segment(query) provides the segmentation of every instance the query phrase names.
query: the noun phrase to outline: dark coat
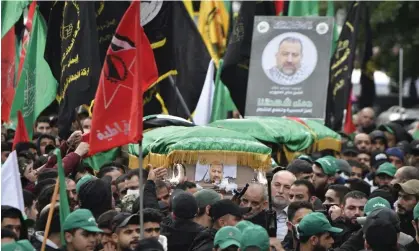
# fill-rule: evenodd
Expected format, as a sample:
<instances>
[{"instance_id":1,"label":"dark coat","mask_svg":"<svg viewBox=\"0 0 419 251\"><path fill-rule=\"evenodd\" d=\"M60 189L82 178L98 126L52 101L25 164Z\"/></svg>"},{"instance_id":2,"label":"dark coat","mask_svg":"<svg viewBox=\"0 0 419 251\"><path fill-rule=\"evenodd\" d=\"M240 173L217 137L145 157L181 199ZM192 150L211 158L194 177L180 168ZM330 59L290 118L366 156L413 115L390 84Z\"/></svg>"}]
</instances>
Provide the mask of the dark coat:
<instances>
[{"instance_id":1,"label":"dark coat","mask_svg":"<svg viewBox=\"0 0 419 251\"><path fill-rule=\"evenodd\" d=\"M215 236L217 232L217 230L213 228L209 229L208 228L203 231L197 235L190 247L189 251L212 251L213 249L213 245Z\"/></svg>"},{"instance_id":2,"label":"dark coat","mask_svg":"<svg viewBox=\"0 0 419 251\"><path fill-rule=\"evenodd\" d=\"M184 251L188 250L196 236L202 231L204 230L204 227L196 223L191 220L183 219L176 219L172 221L163 221L161 225L161 231L163 235L167 237L168 241L168 251L177 251L184 250Z\"/></svg>"}]
</instances>

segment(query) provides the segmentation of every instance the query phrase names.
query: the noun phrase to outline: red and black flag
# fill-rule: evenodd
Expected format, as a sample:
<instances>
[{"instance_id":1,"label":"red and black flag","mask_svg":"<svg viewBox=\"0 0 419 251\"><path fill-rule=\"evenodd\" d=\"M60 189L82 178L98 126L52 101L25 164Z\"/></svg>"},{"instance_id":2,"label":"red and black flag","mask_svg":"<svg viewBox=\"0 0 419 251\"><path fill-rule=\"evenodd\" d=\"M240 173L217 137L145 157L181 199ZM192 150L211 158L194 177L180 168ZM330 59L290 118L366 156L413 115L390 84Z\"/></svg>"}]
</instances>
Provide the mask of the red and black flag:
<instances>
[{"instance_id":1,"label":"red and black flag","mask_svg":"<svg viewBox=\"0 0 419 251\"><path fill-rule=\"evenodd\" d=\"M105 62L101 73L99 85L95 98L93 113L92 127L89 141L90 147L90 155L116 147L130 143L136 143L142 138L143 92L153 83L157 80L158 74L152 49L143 29L140 25L140 1L134 1L125 14L119 25L116 33L113 37L112 41L105 58Z\"/></svg>"},{"instance_id":2,"label":"red and black flag","mask_svg":"<svg viewBox=\"0 0 419 251\"><path fill-rule=\"evenodd\" d=\"M351 7L344 25L338 40L336 50L331 60L330 79L328 90L328 95L326 115L326 125L330 128L336 131L341 131L344 117L344 111L349 107L350 97L352 90L352 85L351 78L353 69L356 50L356 41L359 27L360 9L362 2L354 2Z\"/></svg>"},{"instance_id":3,"label":"red and black flag","mask_svg":"<svg viewBox=\"0 0 419 251\"><path fill-rule=\"evenodd\" d=\"M66 2L55 1L50 8L48 20L48 28L47 43L45 53L45 57L49 64L55 78L60 81L57 93L57 100L60 104L58 124L61 139L69 136L71 125L75 117L75 109L81 105L90 105L95 95L97 88L101 69L106 52L119 22L129 5L127 1L120 2L112 1L64 1ZM48 15L46 10L43 15Z\"/></svg>"},{"instance_id":4,"label":"red and black flag","mask_svg":"<svg viewBox=\"0 0 419 251\"><path fill-rule=\"evenodd\" d=\"M257 15L272 16L276 15L276 10L273 1L243 1L239 13L232 30L229 40L226 53L224 57L224 62L221 77L222 82L228 87L232 98L236 106L241 114L244 114L246 99L247 86L252 38L254 17Z\"/></svg>"}]
</instances>

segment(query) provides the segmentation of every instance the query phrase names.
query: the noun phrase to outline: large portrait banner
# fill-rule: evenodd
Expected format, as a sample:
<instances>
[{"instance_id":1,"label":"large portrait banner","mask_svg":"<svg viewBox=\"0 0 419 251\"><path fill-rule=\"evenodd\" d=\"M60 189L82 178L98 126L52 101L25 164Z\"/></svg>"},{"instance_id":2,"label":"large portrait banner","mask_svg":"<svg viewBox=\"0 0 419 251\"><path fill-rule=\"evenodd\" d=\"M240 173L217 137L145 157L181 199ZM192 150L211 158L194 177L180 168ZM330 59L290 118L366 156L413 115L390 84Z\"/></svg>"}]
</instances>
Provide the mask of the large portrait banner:
<instances>
[{"instance_id":1,"label":"large portrait banner","mask_svg":"<svg viewBox=\"0 0 419 251\"><path fill-rule=\"evenodd\" d=\"M304 118L320 119L324 120L325 116L330 65L330 56L332 43L333 23L333 18L327 17L288 17L256 16L254 23L250 64L245 112L245 116L274 116L279 117L288 116Z\"/></svg>"}]
</instances>

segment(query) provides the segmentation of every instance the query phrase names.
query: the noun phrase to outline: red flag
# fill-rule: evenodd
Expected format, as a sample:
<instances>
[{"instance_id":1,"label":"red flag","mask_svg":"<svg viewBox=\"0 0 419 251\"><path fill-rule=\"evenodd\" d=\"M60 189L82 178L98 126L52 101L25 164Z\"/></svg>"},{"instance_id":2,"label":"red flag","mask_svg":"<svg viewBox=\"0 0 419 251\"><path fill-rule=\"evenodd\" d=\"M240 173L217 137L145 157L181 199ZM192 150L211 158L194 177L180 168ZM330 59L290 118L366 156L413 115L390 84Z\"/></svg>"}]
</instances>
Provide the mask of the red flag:
<instances>
[{"instance_id":1,"label":"red flag","mask_svg":"<svg viewBox=\"0 0 419 251\"><path fill-rule=\"evenodd\" d=\"M32 23L35 10L37 5L36 6L36 1L33 1L30 5L26 22L25 27L24 35L22 41L22 45L19 59L18 76L17 80L19 80L26 54L26 48L29 41L31 30L32 32Z\"/></svg>"},{"instance_id":2,"label":"red flag","mask_svg":"<svg viewBox=\"0 0 419 251\"><path fill-rule=\"evenodd\" d=\"M11 108L13 101L15 93L15 63L16 52L15 35L15 30L14 25L6 34L1 40L1 46L2 50L1 55L1 120L5 122L9 122Z\"/></svg>"},{"instance_id":3,"label":"red flag","mask_svg":"<svg viewBox=\"0 0 419 251\"><path fill-rule=\"evenodd\" d=\"M153 52L150 44L139 22L140 14L140 1L133 1L123 17L112 40L106 56L95 98L95 103L93 109L92 124L89 143L90 145L90 155L116 147L130 143L137 143L142 137L143 93L151 84L157 80L158 74Z\"/></svg>"},{"instance_id":4,"label":"red flag","mask_svg":"<svg viewBox=\"0 0 419 251\"><path fill-rule=\"evenodd\" d=\"M283 11L284 5L284 0L275 0L274 3L276 11L276 15L280 15Z\"/></svg>"},{"instance_id":5,"label":"red flag","mask_svg":"<svg viewBox=\"0 0 419 251\"><path fill-rule=\"evenodd\" d=\"M356 128L354 124L353 125L352 114L352 104L349 98L347 105L346 115L345 118L345 122L343 130L347 135L349 135L356 131Z\"/></svg>"},{"instance_id":6,"label":"red flag","mask_svg":"<svg viewBox=\"0 0 419 251\"><path fill-rule=\"evenodd\" d=\"M12 149L14 150L17 143L22 142L29 142L30 140L28 134L23 116L20 110L18 112L17 118L18 116L18 121L17 125L13 142L13 146Z\"/></svg>"}]
</instances>

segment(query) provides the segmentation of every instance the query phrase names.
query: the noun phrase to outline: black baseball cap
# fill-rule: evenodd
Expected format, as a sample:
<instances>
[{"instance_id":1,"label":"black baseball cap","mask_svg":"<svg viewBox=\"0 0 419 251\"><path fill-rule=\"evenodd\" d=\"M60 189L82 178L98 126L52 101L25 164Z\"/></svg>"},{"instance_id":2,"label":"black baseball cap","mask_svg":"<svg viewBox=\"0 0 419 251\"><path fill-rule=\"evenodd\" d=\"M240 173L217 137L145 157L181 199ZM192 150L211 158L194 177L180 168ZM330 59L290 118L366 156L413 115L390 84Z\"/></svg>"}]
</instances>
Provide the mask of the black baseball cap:
<instances>
[{"instance_id":1,"label":"black baseball cap","mask_svg":"<svg viewBox=\"0 0 419 251\"><path fill-rule=\"evenodd\" d=\"M387 154L383 152L379 151L373 151L375 152L371 153L370 164L372 168L377 169L382 164L386 162L389 162L389 159Z\"/></svg>"},{"instance_id":2,"label":"black baseball cap","mask_svg":"<svg viewBox=\"0 0 419 251\"><path fill-rule=\"evenodd\" d=\"M347 154L351 154L349 153L356 155L360 152L359 151L355 145L352 141L348 141L343 144L342 145L342 154L346 155Z\"/></svg>"},{"instance_id":3,"label":"black baseball cap","mask_svg":"<svg viewBox=\"0 0 419 251\"><path fill-rule=\"evenodd\" d=\"M364 231L366 241L368 245L375 249L382 249L397 246L397 234L400 233L400 221L396 213L392 210L388 208L384 207L385 208L378 208L374 210L367 216L365 224L363 227L363 233Z\"/></svg>"},{"instance_id":4,"label":"black baseball cap","mask_svg":"<svg viewBox=\"0 0 419 251\"><path fill-rule=\"evenodd\" d=\"M225 215L229 214L238 217L242 218L243 216L249 212L250 212L251 208L249 207L240 207L232 201L228 199L225 199L218 201L213 204L210 209L209 215L214 221Z\"/></svg>"},{"instance_id":5,"label":"black baseball cap","mask_svg":"<svg viewBox=\"0 0 419 251\"><path fill-rule=\"evenodd\" d=\"M379 138L384 140L385 143L387 143L387 140L385 135L383 131L379 130L375 130L373 131L369 134L371 141L372 141Z\"/></svg>"},{"instance_id":6,"label":"black baseball cap","mask_svg":"<svg viewBox=\"0 0 419 251\"><path fill-rule=\"evenodd\" d=\"M412 142L411 140L410 147L411 153L414 155L419 155L419 140L413 140Z\"/></svg>"},{"instance_id":7,"label":"black baseball cap","mask_svg":"<svg viewBox=\"0 0 419 251\"><path fill-rule=\"evenodd\" d=\"M195 217L197 215L198 211L198 205L196 200L194 196L191 194L187 192L182 191L177 194L173 197L172 211L177 218L186 219L191 219Z\"/></svg>"},{"instance_id":8,"label":"black baseball cap","mask_svg":"<svg viewBox=\"0 0 419 251\"><path fill-rule=\"evenodd\" d=\"M131 224L135 225L140 224L140 218L138 214L132 214L125 212L121 212L114 217L112 221L112 231L115 232L118 228L122 228L127 226L127 225Z\"/></svg>"}]
</instances>

